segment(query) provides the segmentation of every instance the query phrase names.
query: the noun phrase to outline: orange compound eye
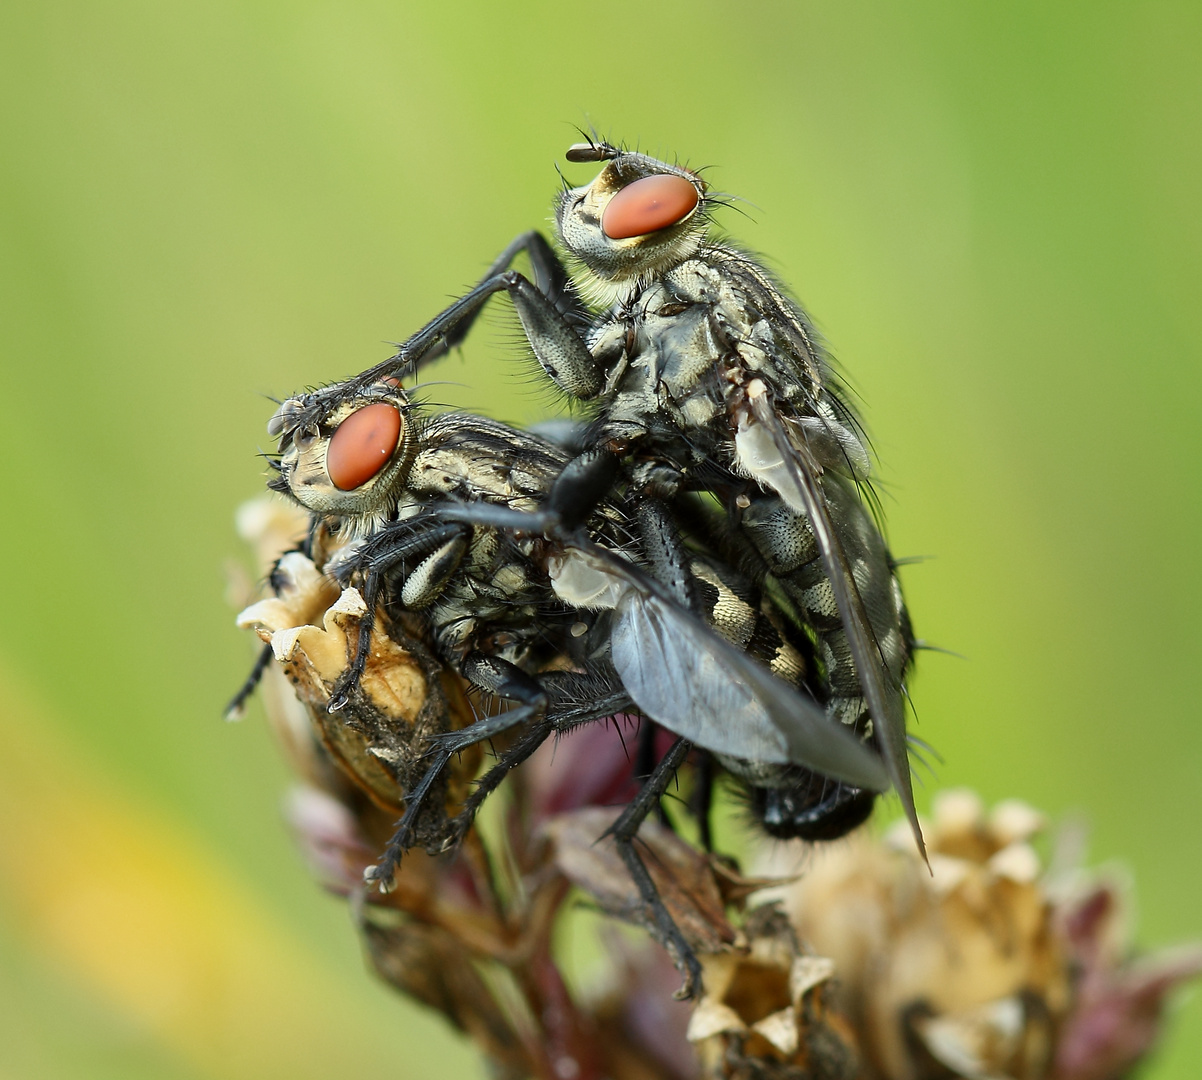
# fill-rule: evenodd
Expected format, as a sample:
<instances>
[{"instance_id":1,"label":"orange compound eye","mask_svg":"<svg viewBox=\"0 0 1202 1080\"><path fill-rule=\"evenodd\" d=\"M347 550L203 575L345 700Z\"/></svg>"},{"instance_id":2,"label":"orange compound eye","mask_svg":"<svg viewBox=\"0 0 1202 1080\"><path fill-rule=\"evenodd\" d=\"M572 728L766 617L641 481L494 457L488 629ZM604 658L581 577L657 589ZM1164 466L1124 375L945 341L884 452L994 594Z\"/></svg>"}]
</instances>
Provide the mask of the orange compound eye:
<instances>
[{"instance_id":1,"label":"orange compound eye","mask_svg":"<svg viewBox=\"0 0 1202 1080\"><path fill-rule=\"evenodd\" d=\"M607 205L602 215L602 230L609 239L621 239L648 234L678 223L694 210L700 200L697 189L690 181L678 175L652 175L633 182L614 195Z\"/></svg>"},{"instance_id":2,"label":"orange compound eye","mask_svg":"<svg viewBox=\"0 0 1202 1080\"><path fill-rule=\"evenodd\" d=\"M375 477L388 461L396 447L401 433L402 422L399 410L388 403L376 403L365 407L350 415L339 426L331 438L326 458L327 472L335 487L343 491L353 490Z\"/></svg>"}]
</instances>

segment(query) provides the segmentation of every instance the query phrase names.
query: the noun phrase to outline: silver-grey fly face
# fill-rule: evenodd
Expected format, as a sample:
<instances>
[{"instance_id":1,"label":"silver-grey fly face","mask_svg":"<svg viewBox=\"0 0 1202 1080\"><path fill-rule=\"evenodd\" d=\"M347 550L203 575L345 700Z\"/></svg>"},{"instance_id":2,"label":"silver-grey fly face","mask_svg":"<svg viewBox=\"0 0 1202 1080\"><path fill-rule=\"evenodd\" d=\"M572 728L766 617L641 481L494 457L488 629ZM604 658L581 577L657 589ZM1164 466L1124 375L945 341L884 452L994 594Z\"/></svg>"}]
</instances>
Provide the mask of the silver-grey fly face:
<instances>
[{"instance_id":1,"label":"silver-grey fly face","mask_svg":"<svg viewBox=\"0 0 1202 1080\"><path fill-rule=\"evenodd\" d=\"M564 191L556 205L555 214L558 235L567 253L591 276L585 287L591 299L611 297L634 281L655 276L657 270L689 257L700 246L706 231L706 184L698 175L682 167L663 163L644 155L605 148L614 154L592 183Z\"/></svg>"},{"instance_id":2,"label":"silver-grey fly face","mask_svg":"<svg viewBox=\"0 0 1202 1080\"><path fill-rule=\"evenodd\" d=\"M352 535L367 535L384 519L393 490L404 482L412 455L413 435L408 397L398 388L383 383L348 396L330 394L328 388L285 400L269 423L268 432L279 439L278 468L281 476L272 486L317 514L336 515L350 523Z\"/></svg>"}]
</instances>

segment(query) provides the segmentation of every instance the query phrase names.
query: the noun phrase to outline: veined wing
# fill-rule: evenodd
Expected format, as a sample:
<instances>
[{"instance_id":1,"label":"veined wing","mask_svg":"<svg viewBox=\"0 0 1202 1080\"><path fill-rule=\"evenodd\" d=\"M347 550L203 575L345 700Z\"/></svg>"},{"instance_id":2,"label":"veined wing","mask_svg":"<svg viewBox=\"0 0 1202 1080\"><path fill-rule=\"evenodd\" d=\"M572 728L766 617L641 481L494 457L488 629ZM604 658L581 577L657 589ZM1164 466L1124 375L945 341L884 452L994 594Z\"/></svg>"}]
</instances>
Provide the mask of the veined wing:
<instances>
[{"instance_id":1,"label":"veined wing","mask_svg":"<svg viewBox=\"0 0 1202 1080\"><path fill-rule=\"evenodd\" d=\"M740 462L753 477L777 492L794 511L807 517L814 535L826 575L830 583L867 706L873 719L892 784L897 791L919 847L925 858L925 849L915 807L906 740L903 692L887 669L844 550L833 524L824 493L813 466L794 444L766 389L747 394L752 414L736 435L736 446Z\"/></svg>"},{"instance_id":2,"label":"veined wing","mask_svg":"<svg viewBox=\"0 0 1202 1080\"><path fill-rule=\"evenodd\" d=\"M769 763L795 763L861 787L881 791L889 786L889 775L877 755L858 741L850 731L832 722L823 709L724 639L684 607L636 565L609 550L587 541L573 541L551 568L552 581L560 598L580 607L614 608L615 618L611 633L612 660L631 698L649 716L664 727L713 752Z\"/></svg>"}]
</instances>

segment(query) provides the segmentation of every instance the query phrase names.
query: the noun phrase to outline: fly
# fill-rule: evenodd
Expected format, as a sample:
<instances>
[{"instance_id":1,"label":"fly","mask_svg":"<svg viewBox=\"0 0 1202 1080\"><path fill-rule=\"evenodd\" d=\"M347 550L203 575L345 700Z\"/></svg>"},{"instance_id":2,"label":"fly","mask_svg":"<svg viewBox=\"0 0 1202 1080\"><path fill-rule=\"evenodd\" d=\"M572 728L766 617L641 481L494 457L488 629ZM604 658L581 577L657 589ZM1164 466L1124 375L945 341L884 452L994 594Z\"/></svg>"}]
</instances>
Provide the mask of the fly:
<instances>
[{"instance_id":1,"label":"fly","mask_svg":"<svg viewBox=\"0 0 1202 1080\"><path fill-rule=\"evenodd\" d=\"M598 647L596 634L574 632L582 622L587 632L597 621L592 612L613 611L600 640L634 704L669 730L711 751L773 764L798 764L870 789L887 786L877 758L815 706L692 614L685 551L670 514L651 497L637 496L635 512L604 501L581 526L550 543L529 528L530 518L573 464L559 446L491 420L457 412L423 418L399 387L379 383L352 395L337 386L283 403L269 429L281 439L278 488L319 514L337 515L340 529L355 539L326 569L345 578L360 574L369 618L382 589L390 587L402 609L427 612L432 640L442 658L475 684L496 694L504 683L535 712L533 688L518 690L519 673L537 670L555 657ZM344 687L331 699L331 710L341 708L370 647L365 633Z\"/></svg>"}]
</instances>

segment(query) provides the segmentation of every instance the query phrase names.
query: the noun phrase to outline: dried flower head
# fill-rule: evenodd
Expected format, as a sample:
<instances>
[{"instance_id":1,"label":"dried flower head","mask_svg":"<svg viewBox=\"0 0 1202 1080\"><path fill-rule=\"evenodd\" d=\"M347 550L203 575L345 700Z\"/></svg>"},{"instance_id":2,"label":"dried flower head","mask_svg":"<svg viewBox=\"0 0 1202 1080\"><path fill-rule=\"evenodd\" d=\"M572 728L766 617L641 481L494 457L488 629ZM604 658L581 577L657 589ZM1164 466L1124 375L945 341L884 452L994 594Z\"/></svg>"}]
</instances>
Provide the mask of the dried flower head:
<instances>
[{"instance_id":1,"label":"dried flower head","mask_svg":"<svg viewBox=\"0 0 1202 1080\"><path fill-rule=\"evenodd\" d=\"M840 1003L860 1035L868 1076L899 1080L950 1077L1026 1080L1099 1080L1121 1077L1150 1044L1150 1038L1131 1039L1131 1010L1110 1008L1117 998L1139 996L1149 1020L1156 1018L1169 988L1199 969L1197 953L1191 963L1153 964L1160 978L1134 978L1138 965L1129 967L1112 951L1104 964L1096 961L1103 920L1082 918L1104 896L1106 910L1113 912L1118 896L1108 887L1096 882L1085 896L1063 896L1048 884L1031 841L1044 827L1044 818L1021 802L1003 802L987 813L975 794L951 790L935 798L933 820L925 825L932 871L921 865L904 833L895 832L880 843L865 832L815 854L807 873L789 892L785 903L803 940L834 961Z\"/></svg>"},{"instance_id":2,"label":"dried flower head","mask_svg":"<svg viewBox=\"0 0 1202 1080\"><path fill-rule=\"evenodd\" d=\"M686 1036L697 1046L704 1077L765 1077L853 1080L861 1074L856 1035L844 1016L830 1007L834 966L831 959L803 952L786 915L776 905L764 905L751 910L744 927L746 946L744 952L710 956L705 963L708 992L696 1006Z\"/></svg>"},{"instance_id":3,"label":"dried flower head","mask_svg":"<svg viewBox=\"0 0 1202 1080\"><path fill-rule=\"evenodd\" d=\"M305 786L292 795L287 813L318 881L351 901L371 968L400 992L437 1010L478 1044L498 1077L566 1080L720 1080L1119 1080L1154 1045L1166 995L1202 969L1202 949L1129 960L1118 888L1095 877L1068 889L1046 878L1031 842L1044 825L1041 815L1013 801L986 812L975 795L949 791L938 798L927 826L930 872L904 832L877 839L867 830L813 853L800 880L742 877L733 860L697 850L660 821L645 821L638 835L644 860L671 917L702 960L706 992L694 1007L672 1000L679 979L666 951L611 934L606 941L609 975L574 993L561 971L552 940L575 898L668 943L606 831L638 787L623 739L638 719L618 716L545 744L501 785L487 830L452 828L454 817L484 761L477 751L459 758L419 831L424 848L406 853L391 892L367 891L362 872L378 858L418 774L428 735L474 722L476 713L460 680L437 663L419 626L378 615L368 669L348 708L330 715L327 703L356 646L363 601L355 589L340 590L322 569L339 542L317 528L303 555L296 543L310 531L309 517L274 500L243 509L239 525L271 572L272 595L246 608L238 620L271 646L274 661L264 688L268 715ZM773 884L784 901L747 908L748 898Z\"/></svg>"}]
</instances>

